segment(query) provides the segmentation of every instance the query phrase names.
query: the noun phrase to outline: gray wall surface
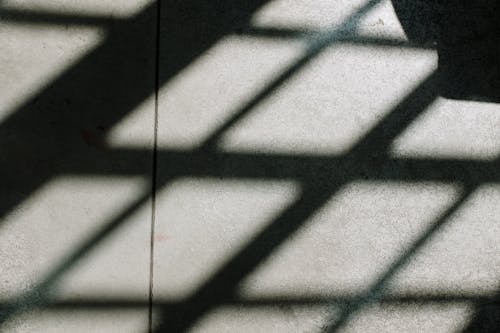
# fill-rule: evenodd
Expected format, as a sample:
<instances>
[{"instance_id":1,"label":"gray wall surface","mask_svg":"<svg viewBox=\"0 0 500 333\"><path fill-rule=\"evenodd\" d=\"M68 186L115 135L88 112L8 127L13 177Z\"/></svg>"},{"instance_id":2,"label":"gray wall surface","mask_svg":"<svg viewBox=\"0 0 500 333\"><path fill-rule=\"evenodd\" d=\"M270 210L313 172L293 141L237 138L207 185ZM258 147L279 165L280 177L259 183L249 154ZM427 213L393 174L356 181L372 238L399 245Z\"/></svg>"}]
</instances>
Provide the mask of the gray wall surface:
<instances>
[{"instance_id":1,"label":"gray wall surface","mask_svg":"<svg viewBox=\"0 0 500 333\"><path fill-rule=\"evenodd\" d=\"M0 0L0 321L0 332L500 332L500 63L500 8L496 1L350 0L189 0L81 0Z\"/></svg>"}]
</instances>

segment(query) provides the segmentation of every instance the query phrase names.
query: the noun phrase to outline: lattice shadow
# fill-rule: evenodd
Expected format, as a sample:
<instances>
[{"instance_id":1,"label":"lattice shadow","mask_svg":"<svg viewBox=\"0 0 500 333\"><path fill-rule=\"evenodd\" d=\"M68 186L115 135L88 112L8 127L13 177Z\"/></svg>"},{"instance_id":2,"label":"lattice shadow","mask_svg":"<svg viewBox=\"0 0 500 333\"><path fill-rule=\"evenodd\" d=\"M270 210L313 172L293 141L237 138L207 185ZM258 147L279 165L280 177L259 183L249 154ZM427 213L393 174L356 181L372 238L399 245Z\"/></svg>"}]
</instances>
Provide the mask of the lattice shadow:
<instances>
[{"instance_id":1,"label":"lattice shadow","mask_svg":"<svg viewBox=\"0 0 500 333\"><path fill-rule=\"evenodd\" d=\"M159 9L152 5L134 18L122 21L112 21L106 18L56 15L48 13L7 12L1 16L10 20L36 23L96 25L109 27L108 39L102 45L52 83L42 92L19 108L16 113L0 125L0 135L3 158L1 166L4 199L0 204L0 215L4 215L48 180L59 174L149 175L151 168L149 162L152 152L134 149L109 149L102 146L98 138L162 85L166 83L223 36L231 33L261 35L271 38L306 38L312 41L301 58L264 87L198 148L186 151L156 151L154 165L159 161L172 167L157 173L155 189L166 186L175 178L185 176L260 179L295 179L302 184L303 192L298 200L254 239L190 298L178 303L154 303L153 307L162 309L162 324L155 330L178 332L184 331L209 310L221 304L246 304L234 294L237 284L291 235L344 184L357 179L416 181L436 180L462 183L465 189L461 196L435 223L427 232L402 254L365 295L352 299L258 300L247 306L266 306L287 303L312 303L341 304L341 316L324 330L334 331L342 326L359 310L371 302L445 302L454 297L428 297L416 295L396 300L384 297L382 291L394 273L403 267L481 183L499 180L498 161L484 162L461 160L399 159L388 157L387 149L397 135L410 125L437 97L442 80L433 74L403 100L349 152L340 156L300 156L273 154L222 153L215 148L222 135L325 49L334 43L345 42L402 47L430 47L429 43L395 41L350 35L359 20L380 1L373 0L350 17L336 30L325 32L278 29L259 30L248 26L249 17L267 1L246 2L236 5L226 0L217 3L168 1L162 2L161 29L163 52L172 55L158 76L156 87L154 77L144 78L143 66L153 66L155 50L151 48L155 34L145 23L157 17ZM67 259L29 293L3 306L1 314L3 322L13 315L33 307L65 308L72 307L141 307L150 305L134 301L93 300L58 303L49 297L54 283L102 240L116 230L130 214L148 201L149 195L139 199L69 255ZM477 298L470 301L484 307L467 331L478 331L480 326L490 321L489 329L498 329L498 295L490 298ZM81 138L81 129L104 129L90 145ZM18 170L21 164L37 166L36 170ZM33 151L43 152L33 156Z\"/></svg>"}]
</instances>

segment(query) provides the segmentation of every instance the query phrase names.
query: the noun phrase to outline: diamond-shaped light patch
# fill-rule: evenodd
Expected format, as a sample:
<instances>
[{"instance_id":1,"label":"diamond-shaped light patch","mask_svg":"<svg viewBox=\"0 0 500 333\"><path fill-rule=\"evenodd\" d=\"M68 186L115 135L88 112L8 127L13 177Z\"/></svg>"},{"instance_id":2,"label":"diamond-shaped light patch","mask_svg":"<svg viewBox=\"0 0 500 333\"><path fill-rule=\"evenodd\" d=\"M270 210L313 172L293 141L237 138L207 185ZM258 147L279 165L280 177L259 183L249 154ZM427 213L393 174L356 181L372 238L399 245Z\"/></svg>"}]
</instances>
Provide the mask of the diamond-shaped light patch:
<instances>
[{"instance_id":1,"label":"diamond-shaped light patch","mask_svg":"<svg viewBox=\"0 0 500 333\"><path fill-rule=\"evenodd\" d=\"M458 189L452 185L427 183L394 183L356 182L347 186L335 196L309 221L265 262L241 284L240 294L244 297L275 296L300 296L315 297L353 295L361 293L373 283L406 249L434 220L453 201Z\"/></svg>"},{"instance_id":2,"label":"diamond-shaped light patch","mask_svg":"<svg viewBox=\"0 0 500 333\"><path fill-rule=\"evenodd\" d=\"M391 150L393 155L404 157L431 158L478 159L489 160L500 157L500 112L500 108L498 104L479 102L448 100L440 97L418 118L411 124L409 128L398 137L393 144Z\"/></svg>"},{"instance_id":3,"label":"diamond-shaped light patch","mask_svg":"<svg viewBox=\"0 0 500 333\"><path fill-rule=\"evenodd\" d=\"M300 190L294 182L238 181L211 179L197 179L185 178L174 182L165 188L157 198L157 207L155 236L154 279L155 297L168 299L186 297L197 289L228 260L235 255L294 200Z\"/></svg>"}]
</instances>

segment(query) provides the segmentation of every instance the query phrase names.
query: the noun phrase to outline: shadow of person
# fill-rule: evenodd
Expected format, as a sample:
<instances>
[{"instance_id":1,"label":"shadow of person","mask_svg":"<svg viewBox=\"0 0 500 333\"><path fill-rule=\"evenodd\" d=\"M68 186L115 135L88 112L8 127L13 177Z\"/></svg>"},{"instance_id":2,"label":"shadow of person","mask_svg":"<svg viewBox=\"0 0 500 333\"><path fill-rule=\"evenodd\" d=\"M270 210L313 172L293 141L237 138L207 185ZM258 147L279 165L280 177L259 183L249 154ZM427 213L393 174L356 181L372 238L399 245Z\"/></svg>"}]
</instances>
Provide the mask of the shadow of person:
<instances>
[{"instance_id":1,"label":"shadow of person","mask_svg":"<svg viewBox=\"0 0 500 333\"><path fill-rule=\"evenodd\" d=\"M440 94L444 97L453 99L495 102L500 102L500 23L498 19L500 4L494 0L479 0L475 1L457 0L392 0L393 6L405 32L410 40L419 43L433 43L437 48L439 58L438 63L438 71Z\"/></svg>"}]
</instances>

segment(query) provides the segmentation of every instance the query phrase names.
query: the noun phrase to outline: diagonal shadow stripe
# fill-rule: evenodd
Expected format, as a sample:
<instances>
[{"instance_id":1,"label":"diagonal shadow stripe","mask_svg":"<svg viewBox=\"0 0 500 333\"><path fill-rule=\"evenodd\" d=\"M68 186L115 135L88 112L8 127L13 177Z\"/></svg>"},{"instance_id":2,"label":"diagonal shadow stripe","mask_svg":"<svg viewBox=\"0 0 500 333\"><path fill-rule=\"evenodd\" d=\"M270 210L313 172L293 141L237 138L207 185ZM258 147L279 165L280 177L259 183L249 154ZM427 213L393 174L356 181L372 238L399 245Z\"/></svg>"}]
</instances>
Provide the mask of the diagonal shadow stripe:
<instances>
[{"instance_id":1,"label":"diagonal shadow stripe","mask_svg":"<svg viewBox=\"0 0 500 333\"><path fill-rule=\"evenodd\" d=\"M425 107L426 102L424 100L432 100L433 97L432 94L427 95L419 95L419 99L423 100L425 103L419 103L422 105L416 107L410 103L405 107L401 107L397 113L409 110L411 111L404 115L399 115L394 118L390 118L383 126L378 128L378 132L376 131L371 133L371 137L367 140L361 142L354 154L348 160L348 166L352 165L357 162L361 161L365 163L365 168L370 169L372 167L367 167L379 163L384 163L388 158L384 156L385 152L383 146L388 145L392 139L396 135L400 132L401 128L403 128L420 112L419 107ZM298 209L304 205L307 209L308 204L312 206L316 205L321 206L321 201L323 196L326 197L328 192L334 192L338 185L334 181L337 177L341 177L336 173L342 175L342 170L344 171L348 169L341 168L341 171L336 170L332 170L330 175L324 175L325 179L333 182L324 188L320 187L318 188L312 184L317 180L312 178L314 178L314 174L305 174L307 175L302 177L305 185L305 194L311 194L311 197L302 197L297 204L299 208L295 208L298 215L300 210L302 209ZM270 233L263 236L260 241L257 240L256 244L267 244L268 248L264 248L264 250L258 254L261 258L253 258L250 264L254 264L253 266L249 264L246 268L244 262L236 263L233 265L239 265L237 270L227 270L225 277L233 279L241 279L247 272L251 271L254 266L264 257L268 256L268 252L272 251L275 246L279 246L276 244L270 244L272 243L265 240L268 239L272 239L274 233ZM99 121L107 119L108 123L104 122L108 127L111 124L116 122L125 111L119 115L115 117L108 118L104 117L104 119L100 118L96 114L88 118L88 123L92 126L94 125L94 121ZM281 234L286 233L288 228L285 224L286 219L281 218L281 223L274 227L275 234L280 234L278 237L284 237ZM163 72L163 80L168 80L168 77L174 76L184 65L178 65L180 63L177 61L173 61L173 63L176 63L178 68L176 70L176 66L172 66L175 68L166 71L166 76ZM58 166L51 171L56 170L56 172L48 173L47 174L44 179L46 179L55 173L61 172L65 170L64 172L72 170L71 166L66 163L63 163L62 166ZM301 221L300 217L295 219L295 223L290 223L292 224L290 232L292 232L297 229L310 212L302 212L303 218ZM70 156L70 160L76 153L72 151L69 152L64 149L62 149L59 153L63 152L62 157ZM80 248L82 255L91 249L93 243L89 241L88 246L84 246ZM205 295L210 295L210 288L206 288L205 291L202 290L199 295L202 298L209 297ZM192 316L193 321L206 311L206 309L202 309ZM212 287L215 290L222 285L223 279L217 282L212 283ZM93 151L89 154L88 147L84 147L81 149L91 156L93 156L100 153ZM247 254L245 255L251 257L253 249L250 247L245 250ZM109 226L117 226L121 223L121 219L117 219L116 222L112 222ZM70 116L69 120L74 121L74 125L79 124L79 119L76 120L71 117ZM289 211L285 212L285 217L287 213L293 215L293 208ZM108 232L104 232L97 236L100 237L104 237ZM134 103L126 100L124 104L132 105ZM380 149L376 149L371 152L371 148L378 148L380 144ZM192 10L192 5L185 5L191 10ZM200 49L206 48L206 40L203 45L205 45ZM169 181L165 179L159 182L161 183ZM145 165L143 170L148 170L147 165ZM313 194L319 198L314 199L312 198ZM219 36L223 34L222 32L215 34ZM262 99L267 96L264 95L259 97ZM110 228L108 233L112 231L114 227ZM186 327L190 324L182 326L181 324L179 327ZM145 95L147 95L147 89L145 89ZM141 100L136 96L138 98L130 100ZM327 168L326 164L322 169ZM218 137L217 132L214 137ZM385 173L389 174L389 171L385 171ZM314 207L311 207L312 211L314 211ZM188 311L193 311L188 309L184 309ZM192 58L196 56L192 54ZM196 311L196 307L192 309ZM186 47L187 50L191 47ZM430 164L434 161L429 161ZM98 242L98 239L93 240ZM233 123L234 123L238 120L236 119ZM78 154L81 152L77 150ZM77 257L75 261L79 260ZM222 133L223 129L219 132ZM232 16L237 18L238 16ZM187 63L192 60L190 60L185 63ZM228 126L232 126L229 123ZM365 156L366 153L369 156ZM43 183L43 180L39 181ZM130 207L133 209L134 206ZM374 151L376 153L371 153ZM225 275L220 275L223 277ZM213 140L216 142L216 139ZM81 142L79 145L81 146ZM185 303L183 307L186 305ZM1 134L1 127L0 132ZM31 138L30 136L27 137ZM71 146L70 144L67 145Z\"/></svg>"},{"instance_id":2,"label":"diagonal shadow stripe","mask_svg":"<svg viewBox=\"0 0 500 333\"><path fill-rule=\"evenodd\" d=\"M2 184L1 192L3 199L0 203L0 217L4 215L41 185L67 168L72 169L79 161L90 166L97 156L103 158L107 153L98 147L89 147L81 137L82 129L99 127L109 129L155 91L154 45L155 31L156 5L152 4L136 17L111 24L107 39L96 49L50 84L40 93L22 106L0 125L0 145L1 155L0 172ZM164 1L169 10L163 29L168 30L163 42L175 49L175 55L162 70L158 84L163 84L174 76L221 37L237 26L245 25L252 13L267 1L262 0L235 4L229 1L219 1L213 9L219 14L211 17L211 21L201 21L210 27L198 24L184 26L180 20L190 17L195 19L212 6L203 1L193 1L188 4L174 0ZM39 304L44 304L50 295L52 284L102 239L117 228L129 215L148 200L150 193L142 197L106 225L103 230L93 236L69 255L67 260L63 262L31 291L12 302L0 314L2 323L13 314ZM132 162L146 175L151 170L150 159ZM107 160L108 165L115 165L116 161ZM33 168L19 168L20 165L29 165ZM130 158L117 164L130 163ZM195 38L203 31L203 39ZM151 69L149 75L145 69Z\"/></svg>"},{"instance_id":3,"label":"diagonal shadow stripe","mask_svg":"<svg viewBox=\"0 0 500 333\"><path fill-rule=\"evenodd\" d=\"M107 233L102 232L90 238L92 240L86 243L77 249L73 254L68 257L71 259L65 262L44 280L39 285L39 289L48 293L49 288L48 286L54 281L78 260L83 254L89 250L96 241L103 238ZM112 230L121 223L122 219L129 214L131 210L129 209L126 214L121 214L119 219L109 223L107 228L108 232ZM91 80L82 73L87 66L81 64L82 69L77 68L72 70L77 73L71 75L83 75L84 79ZM181 67L178 63L174 62L176 66L168 68L167 73L174 74ZM106 51L98 50L93 53L97 53L97 55L91 55L90 58L91 58L90 63L93 63L93 57L99 58L100 53L102 52L106 53ZM34 297L29 296L27 297L22 297L23 301L20 303L30 303L29 299ZM16 121L13 122L11 118L7 122L7 128L12 125L12 123L16 124ZM81 122L81 119L71 119L75 124ZM20 308L19 303L14 303L13 308ZM18 112L14 117L14 120L20 121L19 120ZM146 198L142 198L137 201L140 202L144 202ZM189 11L193 11L192 5L188 6ZM109 45L113 46L113 43L108 42L104 45ZM373 0L370 4L371 6L377 2ZM26 119L22 118L23 113L21 113L21 122ZM48 96L55 93L49 91ZM55 142L59 141L60 137L57 137ZM327 43L323 42L323 46L327 46ZM143 90L144 95L148 90ZM174 11L173 14L180 15ZM191 45L190 47L186 47L186 49L191 49ZM28 146L29 149L32 149L33 147ZM139 204L131 206L134 207L139 206L137 205ZM138 23L142 20L137 19ZM112 35L109 39L113 40ZM81 109L82 105L78 104ZM68 125L67 122L65 122L65 125ZM6 315L5 318L6 318L10 315ZM56 83L55 85L57 88L58 86ZM39 298L40 292L37 297ZM173 13L170 10L169 13ZM207 43L204 41L204 45ZM79 157L82 154L78 154ZM40 300L36 302L40 303ZM9 311L10 313L15 311ZM5 125L2 127L5 128ZM113 78L116 79L116 77ZM40 175L40 173L37 174Z\"/></svg>"},{"instance_id":4,"label":"diagonal shadow stripe","mask_svg":"<svg viewBox=\"0 0 500 333\"><path fill-rule=\"evenodd\" d=\"M108 127L117 122L137 105L154 91L153 78L154 67L150 59L155 54L150 36L154 35L150 22L154 19L155 9L153 5L136 17L119 24L111 30L104 43L46 87L43 91L22 106L0 125L0 149L2 153L0 168L1 181L4 185L1 191L3 199L0 204L0 216L2 216L18 203L26 198L42 184L57 174L60 167L70 163L73 155L90 163L95 148L87 146L80 135L84 128ZM146 169L149 163L141 161ZM32 168L18 167L29 164Z\"/></svg>"},{"instance_id":5,"label":"diagonal shadow stripe","mask_svg":"<svg viewBox=\"0 0 500 333\"><path fill-rule=\"evenodd\" d=\"M23 10L8 8L0 8L0 20L4 22L9 22L10 24L35 25L64 25L87 26L109 28L121 19L113 18L110 16L98 15L78 14L56 13L48 11L23 9Z\"/></svg>"},{"instance_id":6,"label":"diagonal shadow stripe","mask_svg":"<svg viewBox=\"0 0 500 333\"><path fill-rule=\"evenodd\" d=\"M2 186L1 190L0 217L4 215L46 181L58 174L62 168L71 168L77 161L89 164L98 156L104 156L105 152L87 144L82 136L82 131L98 128L109 129L155 91L155 28L156 8L154 4L133 18L116 22L111 20L107 37L101 45L51 83L45 89L23 105L0 125L0 171ZM172 54L159 76L160 85L172 78L220 38L238 26L246 25L251 14L267 1L263 0L233 4L228 1L219 1L215 7L200 0L187 4L174 0L161 3L170 10L164 19L162 41L167 47L165 51ZM185 26L181 20L194 20L211 8L219 13L195 25ZM146 173L151 169L148 161L137 161ZM19 168L20 165L30 165L34 168ZM204 38L198 38L202 30Z\"/></svg>"},{"instance_id":7,"label":"diagonal shadow stripe","mask_svg":"<svg viewBox=\"0 0 500 333\"><path fill-rule=\"evenodd\" d=\"M455 201L417 240L406 249L402 255L397 258L375 283L369 289L366 293L341 306L339 315L336 313L328 319L326 325L322 328L322 332L336 332L345 326L354 315L365 307L379 300L382 296L386 288L394 275L407 265L412 257L416 253L431 240L433 235L444 227L451 217L471 195L477 187L477 184L472 184L467 186L463 192ZM335 312L339 310L335 307Z\"/></svg>"},{"instance_id":8,"label":"diagonal shadow stripe","mask_svg":"<svg viewBox=\"0 0 500 333\"><path fill-rule=\"evenodd\" d=\"M381 2L381 0L369 0L363 5L341 22L338 26L334 28L310 37L306 48L301 57L253 96L244 106L235 112L231 112L232 116L228 119L219 127L213 130L204 143L201 144L200 150L215 150L217 144L223 134L247 115L258 105L272 94L287 81L294 76L328 47L349 35L354 35L357 29L357 26L362 18L371 10Z\"/></svg>"},{"instance_id":9,"label":"diagonal shadow stripe","mask_svg":"<svg viewBox=\"0 0 500 333\"><path fill-rule=\"evenodd\" d=\"M84 246L84 248L85 248L85 247ZM42 285L43 285L43 284L42 283Z\"/></svg>"},{"instance_id":10,"label":"diagonal shadow stripe","mask_svg":"<svg viewBox=\"0 0 500 333\"><path fill-rule=\"evenodd\" d=\"M224 303L224 299L233 298L237 287L243 278L251 272L277 248L298 230L315 211L325 204L340 187L351 180L349 176L351 167L360 168L370 168L373 164L373 156L377 157L379 153L379 147L388 142L410 124L411 120L424 110L436 98L435 75L431 74L426 80L397 106L348 153L344 159L344 168L338 168L324 178L320 178L316 175L302 181L303 191L301 197L270 224L216 273L191 297L174 309L170 308L161 314L161 322L155 332L171 331L178 332L184 332L209 310Z\"/></svg>"}]
</instances>

